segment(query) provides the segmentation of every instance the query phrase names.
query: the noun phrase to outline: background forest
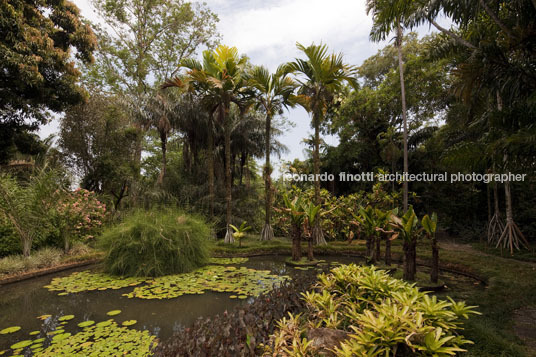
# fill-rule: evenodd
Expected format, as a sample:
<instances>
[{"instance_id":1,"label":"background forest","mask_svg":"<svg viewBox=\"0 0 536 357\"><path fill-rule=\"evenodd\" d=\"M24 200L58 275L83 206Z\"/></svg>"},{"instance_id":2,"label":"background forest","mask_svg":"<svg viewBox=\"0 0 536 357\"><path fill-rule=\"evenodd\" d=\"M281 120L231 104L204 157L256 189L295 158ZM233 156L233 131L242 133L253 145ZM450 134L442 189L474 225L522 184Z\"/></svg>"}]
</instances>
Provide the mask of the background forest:
<instances>
[{"instance_id":1,"label":"background forest","mask_svg":"<svg viewBox=\"0 0 536 357\"><path fill-rule=\"evenodd\" d=\"M294 188L271 171L280 167L282 173L347 172L503 173L507 172L527 174L525 182L505 183L458 182L409 183L409 202L419 215L437 211L441 229L459 241L498 240L505 226L518 226L510 233L534 242L536 232L535 162L536 130L534 123L536 104L536 5L529 0L460 2L456 1L366 1L374 20L371 40L394 40L357 67L349 64L353 59L330 53L326 45L298 46L303 56L282 64L273 74L232 47L222 46L217 27L218 17L205 5L180 1L142 0L96 0L92 1L104 23L92 24L82 18L76 6L68 1L12 1L1 4L2 19L1 28L17 35L1 38L0 57L3 70L0 74L0 152L2 204L4 214L0 216L0 257L52 245L67 249L76 241L90 242L104 225L121 219L128 210L175 206L203 216L213 223L215 236L229 239L229 223L239 227L245 220L254 233L266 238L288 234L273 208L284 207L283 194L290 190L312 191L314 185L298 182ZM310 115L315 136L302 138L310 148L307 159L273 165L273 159L288 149L277 139L293 122L286 109L302 105ZM354 194L362 199L373 190L373 182L335 182L315 187L315 199L330 211L329 202ZM393 181L375 189L389 194L395 207L404 203L403 184ZM36 130L53 118L59 118L60 128L55 138L40 139ZM336 218L325 218L325 240L348 240L351 231L342 229L329 234L329 224ZM421 38L412 29L426 23L438 31ZM444 14L452 21L452 28L444 28L435 21ZM340 143L330 146L321 140L327 134L335 135Z\"/></svg>"}]
</instances>

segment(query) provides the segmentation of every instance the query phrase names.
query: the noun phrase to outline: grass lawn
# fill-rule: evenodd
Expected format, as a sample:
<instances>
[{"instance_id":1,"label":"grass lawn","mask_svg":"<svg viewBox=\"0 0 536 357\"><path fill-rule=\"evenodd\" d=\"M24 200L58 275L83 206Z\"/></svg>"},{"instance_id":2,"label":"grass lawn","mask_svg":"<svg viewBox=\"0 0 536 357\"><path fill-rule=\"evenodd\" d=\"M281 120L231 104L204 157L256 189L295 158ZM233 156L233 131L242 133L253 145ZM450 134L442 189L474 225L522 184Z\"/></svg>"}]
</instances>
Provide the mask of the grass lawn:
<instances>
[{"instance_id":1,"label":"grass lawn","mask_svg":"<svg viewBox=\"0 0 536 357\"><path fill-rule=\"evenodd\" d=\"M513 258L508 255L500 257L500 250L497 252L480 250L467 244L458 244L441 242L440 265L474 274L485 279L488 285L484 288L465 291L449 290L449 295L456 299L465 299L469 305L477 305L482 315L472 317L467 323L464 333L466 337L474 341L475 345L471 346L466 356L480 356L493 357L509 356L513 357L534 356L536 351L533 345L530 349L516 336L515 317L516 311L536 306L536 267L534 254L530 252L519 253ZM241 255L271 253L290 254L290 241L281 238L268 242L260 242L256 236L248 235L242 242L242 247L220 243L214 243L213 250L216 255ZM345 242L335 242L322 247L315 247L315 254L363 254L365 250L364 241L355 241L350 245ZM431 256L430 249L426 242L422 242L418 248L418 260L423 263L429 263ZM394 241L392 249L394 261L402 258L401 241Z\"/></svg>"}]
</instances>

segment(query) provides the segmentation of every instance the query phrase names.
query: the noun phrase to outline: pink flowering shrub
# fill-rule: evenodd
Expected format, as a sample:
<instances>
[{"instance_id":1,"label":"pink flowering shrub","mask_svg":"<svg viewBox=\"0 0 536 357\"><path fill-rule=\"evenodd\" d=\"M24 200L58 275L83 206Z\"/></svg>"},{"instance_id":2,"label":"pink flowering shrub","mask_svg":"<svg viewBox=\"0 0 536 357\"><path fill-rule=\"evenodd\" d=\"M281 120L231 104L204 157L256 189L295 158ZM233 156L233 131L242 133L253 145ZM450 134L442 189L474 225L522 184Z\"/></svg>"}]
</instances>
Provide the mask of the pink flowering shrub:
<instances>
[{"instance_id":1,"label":"pink flowering shrub","mask_svg":"<svg viewBox=\"0 0 536 357\"><path fill-rule=\"evenodd\" d=\"M79 188L71 192L65 191L61 192L57 191L58 198L55 203L56 221L65 238L63 239L71 240L75 238L86 240L94 238L100 231L107 215L107 210L106 205L98 200L95 193L87 190ZM66 250L68 250L68 241L66 241Z\"/></svg>"}]
</instances>

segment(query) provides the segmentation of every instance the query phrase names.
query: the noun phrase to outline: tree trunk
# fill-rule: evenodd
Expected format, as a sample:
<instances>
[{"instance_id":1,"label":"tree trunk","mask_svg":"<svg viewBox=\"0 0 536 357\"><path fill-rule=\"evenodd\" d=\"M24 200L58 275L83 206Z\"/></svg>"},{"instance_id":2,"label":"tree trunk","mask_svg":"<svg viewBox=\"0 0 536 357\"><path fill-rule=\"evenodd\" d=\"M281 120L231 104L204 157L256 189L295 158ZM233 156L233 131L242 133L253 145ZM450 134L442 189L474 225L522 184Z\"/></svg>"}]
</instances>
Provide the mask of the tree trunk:
<instances>
[{"instance_id":1,"label":"tree trunk","mask_svg":"<svg viewBox=\"0 0 536 357\"><path fill-rule=\"evenodd\" d=\"M372 254L373 242L373 238L372 236L368 236L366 240L366 255L367 259L370 259Z\"/></svg>"},{"instance_id":2,"label":"tree trunk","mask_svg":"<svg viewBox=\"0 0 536 357\"><path fill-rule=\"evenodd\" d=\"M313 247L312 237L308 239L308 259L309 261L313 261L314 260Z\"/></svg>"},{"instance_id":3,"label":"tree trunk","mask_svg":"<svg viewBox=\"0 0 536 357\"><path fill-rule=\"evenodd\" d=\"M231 223L231 212L232 194L231 157L231 130L228 115L223 114L224 132L224 140L225 162L225 188L226 210L226 230L225 243L234 243L234 239L230 225Z\"/></svg>"},{"instance_id":4,"label":"tree trunk","mask_svg":"<svg viewBox=\"0 0 536 357\"><path fill-rule=\"evenodd\" d=\"M388 266L392 265L391 264L391 241L389 236L386 236L385 256L385 264Z\"/></svg>"},{"instance_id":5,"label":"tree trunk","mask_svg":"<svg viewBox=\"0 0 536 357\"><path fill-rule=\"evenodd\" d=\"M320 190L320 183L319 179L320 169L320 163L319 152L320 138L319 127L320 125L318 116L314 114L313 122L314 120L314 129L315 129L313 157L314 171L315 179L314 183L315 195L315 205L321 205ZM314 226L312 230L312 235L313 243L317 245L326 245L327 243L324 237L320 223L320 219L317 219Z\"/></svg>"},{"instance_id":6,"label":"tree trunk","mask_svg":"<svg viewBox=\"0 0 536 357\"><path fill-rule=\"evenodd\" d=\"M167 134L163 133L160 134L161 140L162 161L161 173L160 171L160 173L157 182L158 185L162 186L163 182L166 172L167 161L166 157L167 151Z\"/></svg>"},{"instance_id":7,"label":"tree trunk","mask_svg":"<svg viewBox=\"0 0 536 357\"><path fill-rule=\"evenodd\" d=\"M300 228L293 225L292 230L292 260L295 261L299 261L301 258L301 237Z\"/></svg>"},{"instance_id":8,"label":"tree trunk","mask_svg":"<svg viewBox=\"0 0 536 357\"><path fill-rule=\"evenodd\" d=\"M376 236L376 240L375 259L374 257L375 262L378 262L380 260L381 254L381 238L380 236Z\"/></svg>"},{"instance_id":9,"label":"tree trunk","mask_svg":"<svg viewBox=\"0 0 536 357\"><path fill-rule=\"evenodd\" d=\"M208 152L207 156L208 166L208 175L209 197L209 212L210 218L214 218L214 196L215 191L214 184L214 135L212 121L209 121L208 136Z\"/></svg>"},{"instance_id":10,"label":"tree trunk","mask_svg":"<svg viewBox=\"0 0 536 357\"><path fill-rule=\"evenodd\" d=\"M430 278L431 276L431 282L435 284L438 283L439 271L439 248L437 240L434 236L432 242L432 268Z\"/></svg>"},{"instance_id":11,"label":"tree trunk","mask_svg":"<svg viewBox=\"0 0 536 357\"><path fill-rule=\"evenodd\" d=\"M398 52L399 72L400 76L401 94L402 107L403 129L403 146L404 174L408 175L407 174L409 169L408 160L408 130L407 121L406 98L405 92L404 71L404 64L402 56L402 47L403 37L402 28L399 22L397 25L397 39L396 43ZM408 209L408 184L407 180L403 180L403 208L404 214Z\"/></svg>"},{"instance_id":12,"label":"tree trunk","mask_svg":"<svg viewBox=\"0 0 536 357\"><path fill-rule=\"evenodd\" d=\"M403 276L404 280L411 281L415 281L416 267L416 245L414 241L409 241L405 240L403 245L404 255L404 267Z\"/></svg>"},{"instance_id":13,"label":"tree trunk","mask_svg":"<svg viewBox=\"0 0 536 357\"><path fill-rule=\"evenodd\" d=\"M261 241L268 241L274 238L273 230L271 226L271 212L272 208L271 199L271 177L272 169L270 165L270 152L271 130L271 119L270 115L266 115L266 125L265 129L266 133L265 144L265 156L266 156L264 172L265 184L265 224L261 232Z\"/></svg>"}]
</instances>

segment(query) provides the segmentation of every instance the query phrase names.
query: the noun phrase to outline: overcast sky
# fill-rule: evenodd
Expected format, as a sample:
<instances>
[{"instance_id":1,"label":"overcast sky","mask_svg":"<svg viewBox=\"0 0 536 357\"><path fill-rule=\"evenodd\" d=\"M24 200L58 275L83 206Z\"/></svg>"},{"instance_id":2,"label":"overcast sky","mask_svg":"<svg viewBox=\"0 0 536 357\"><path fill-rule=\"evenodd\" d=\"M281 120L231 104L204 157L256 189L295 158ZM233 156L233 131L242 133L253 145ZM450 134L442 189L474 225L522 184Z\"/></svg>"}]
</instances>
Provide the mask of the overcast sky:
<instances>
[{"instance_id":1,"label":"overcast sky","mask_svg":"<svg viewBox=\"0 0 536 357\"><path fill-rule=\"evenodd\" d=\"M280 64L291 60L301 55L296 48L296 41L306 45L323 42L328 45L331 51L342 52L347 63L359 66L364 61L387 43L376 44L369 41L368 36L373 21L365 12L365 0L254 0L250 1L240 0L205 0L207 6L219 16L218 30L223 36L223 43L230 46L236 46L241 54L248 54L253 64L262 64L273 70ZM310 119L304 109L294 109L285 115L296 125L279 139L291 150L281 159L288 160L304 157L302 139L312 133L310 126ZM96 21L96 15L90 4L90 0L73 0L81 10L83 16ZM46 136L57 131L57 123L52 123L41 130L41 135ZM323 138L327 142L333 144L337 142L336 138ZM427 29L418 32L426 33Z\"/></svg>"}]
</instances>

